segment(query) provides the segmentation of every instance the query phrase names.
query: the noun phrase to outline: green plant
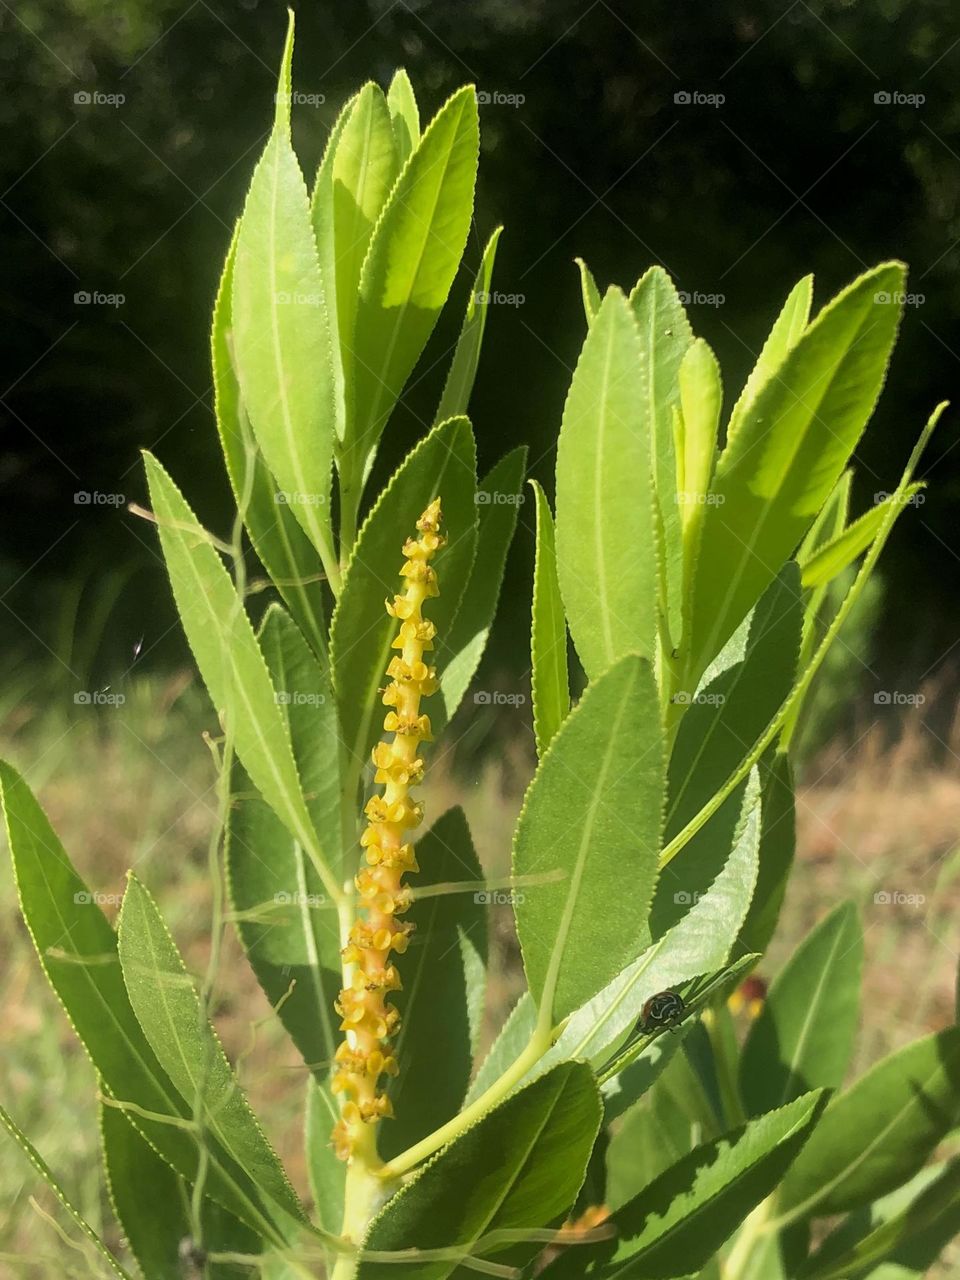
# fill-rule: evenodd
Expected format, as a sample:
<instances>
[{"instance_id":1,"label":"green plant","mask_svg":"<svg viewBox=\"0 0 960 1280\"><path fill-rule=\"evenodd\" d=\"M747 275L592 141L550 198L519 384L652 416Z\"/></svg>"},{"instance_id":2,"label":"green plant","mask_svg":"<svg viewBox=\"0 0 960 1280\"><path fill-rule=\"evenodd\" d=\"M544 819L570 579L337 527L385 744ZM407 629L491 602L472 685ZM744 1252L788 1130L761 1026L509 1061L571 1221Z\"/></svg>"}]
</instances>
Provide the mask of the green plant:
<instances>
[{"instance_id":1,"label":"green plant","mask_svg":"<svg viewBox=\"0 0 960 1280\"><path fill-rule=\"evenodd\" d=\"M381 434L448 296L467 237L478 151L475 94L455 93L421 136L413 89L399 72L386 96L369 84L343 108L309 199L289 139L291 27L271 134L227 258L212 329L217 423L239 514L229 543L207 533L159 462L146 457L152 507L180 616L223 731L209 743L218 773L220 824L208 858L215 905L208 970L194 981L148 889L131 874L115 931L83 883L18 772L0 764L0 789L22 911L43 967L99 1074L103 1150L114 1210L144 1275L331 1276L336 1280L464 1274L629 1277L866 1276L884 1258L935 1251L956 1223L957 1162L923 1166L955 1124L960 1096L960 1031L953 1027L904 1048L840 1093L856 1027L861 943L856 913L842 905L818 926L779 977L741 1048L725 999L764 951L774 930L793 854L789 737L804 699L914 488L913 470L941 410L932 416L893 495L858 522L846 523L844 470L877 399L897 330L904 268L888 263L864 274L810 321L811 279L793 290L719 439L720 370L661 269L602 297L582 266L588 331L567 398L557 452L556 522L538 485L531 641L537 766L516 830L511 893L528 988L474 1074L484 983L486 887L462 812L447 811L414 843L426 743L450 721L473 677L489 630L522 490L524 454L516 449L478 482L468 407L497 236L484 254L435 423L359 521L365 484ZM305 1209L250 1108L209 1020L225 926L236 926L254 972L309 1070L304 1123L313 1205ZM2 1123L53 1187L104 1267L127 1274L8 1115ZM244 530L278 593L255 632L247 612ZM567 630L588 683L576 707L569 695ZM824 622L822 590L863 558ZM811 1252L811 1226L841 1213L845 1221ZM383 606L398 566L403 589Z\"/></svg>"}]
</instances>

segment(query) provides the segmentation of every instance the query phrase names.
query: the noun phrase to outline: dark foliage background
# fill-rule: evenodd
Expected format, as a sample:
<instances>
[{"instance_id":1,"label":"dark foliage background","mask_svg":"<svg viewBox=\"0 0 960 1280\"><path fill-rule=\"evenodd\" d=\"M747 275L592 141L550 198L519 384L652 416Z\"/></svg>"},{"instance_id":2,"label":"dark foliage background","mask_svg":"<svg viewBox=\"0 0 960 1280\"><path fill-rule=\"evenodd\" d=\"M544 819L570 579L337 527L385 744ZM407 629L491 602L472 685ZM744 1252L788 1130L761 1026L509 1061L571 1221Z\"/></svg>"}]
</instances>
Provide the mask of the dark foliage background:
<instances>
[{"instance_id":1,"label":"dark foliage background","mask_svg":"<svg viewBox=\"0 0 960 1280\"><path fill-rule=\"evenodd\" d=\"M694 300L694 325L717 349L732 401L785 293L799 275L815 270L819 302L875 260L896 255L910 262L913 300L874 429L858 455L857 504L891 487L931 405L955 392L960 281L960 10L948 0L657 0L637 7L620 0L313 2L299 3L295 87L324 101L296 108L296 142L311 176L338 106L364 78L386 82L399 63L409 69L426 114L466 79L488 94L523 98L481 107L483 145L476 225L467 260L475 267L488 231L505 222L494 287L524 301L494 308L473 409L486 465L516 441L529 441L534 473L551 486L554 441L567 382L584 331L574 256L585 256L601 283L631 284L651 262L662 262ZM167 661L180 654L168 593L150 529L116 505L74 502L76 491L144 498L138 450L156 449L213 528L225 528L230 506L211 418L206 342L210 308L233 220L269 122L286 14L276 0L128 0L113 6L90 0L23 0L0 7L4 148L0 156L3 293L0 617L6 652L52 653L75 676L103 676L143 638L144 659ZM959 414L951 412L926 463L932 485L925 503L902 518L890 558L878 669L909 669L918 680L948 659L958 620ZM383 448L378 472L387 472L431 415L469 282L465 274ZM523 644L531 547L524 511L500 638L502 650ZM119 305L76 302L78 293L122 294ZM122 103L83 102L83 95L123 95Z\"/></svg>"}]
</instances>

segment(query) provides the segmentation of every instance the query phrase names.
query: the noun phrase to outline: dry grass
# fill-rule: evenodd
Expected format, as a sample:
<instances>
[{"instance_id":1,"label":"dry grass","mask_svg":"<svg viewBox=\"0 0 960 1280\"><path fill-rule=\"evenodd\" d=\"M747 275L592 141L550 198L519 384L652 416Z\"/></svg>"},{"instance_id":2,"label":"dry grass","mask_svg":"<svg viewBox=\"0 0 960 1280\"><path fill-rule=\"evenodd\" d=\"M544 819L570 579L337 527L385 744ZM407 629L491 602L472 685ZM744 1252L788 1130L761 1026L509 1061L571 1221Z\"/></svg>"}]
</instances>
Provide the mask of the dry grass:
<instances>
[{"instance_id":1,"label":"dry grass","mask_svg":"<svg viewBox=\"0 0 960 1280\"><path fill-rule=\"evenodd\" d=\"M853 897L862 907L867 943L867 972L857 1072L893 1047L953 1020L960 885L960 736L953 725L939 743L915 713L893 732L886 717L856 735L853 747L831 747L813 766L799 794L799 855L780 930L765 968L769 974L839 897ZM206 966L210 904L206 873L207 844L214 819L213 766L199 733L214 726L197 689L182 679L134 683L122 712L78 714L71 708L20 704L0 727L0 753L24 767L82 874L102 893L121 893L126 867L133 865L154 890L194 973ZM5 1044L0 1061L0 1096L96 1225L105 1213L94 1157L96 1138L93 1073L42 978L17 912L8 871L0 872L0 914L5 946L0 997ZM299 1188L306 1191L299 1118L305 1071L260 992L233 936L228 934L217 990L217 1020L224 1042ZM483 866L491 877L506 873L511 833L532 761L524 734L464 773L445 765L435 770L426 797L432 815L455 803L464 805ZM30 1198L63 1221L30 1169L7 1148L0 1169L0 1275L33 1278L94 1274L30 1205ZM490 1036L520 989L517 953L508 912L497 907L493 921ZM881 905L873 897L878 892L923 895L923 903Z\"/></svg>"}]
</instances>

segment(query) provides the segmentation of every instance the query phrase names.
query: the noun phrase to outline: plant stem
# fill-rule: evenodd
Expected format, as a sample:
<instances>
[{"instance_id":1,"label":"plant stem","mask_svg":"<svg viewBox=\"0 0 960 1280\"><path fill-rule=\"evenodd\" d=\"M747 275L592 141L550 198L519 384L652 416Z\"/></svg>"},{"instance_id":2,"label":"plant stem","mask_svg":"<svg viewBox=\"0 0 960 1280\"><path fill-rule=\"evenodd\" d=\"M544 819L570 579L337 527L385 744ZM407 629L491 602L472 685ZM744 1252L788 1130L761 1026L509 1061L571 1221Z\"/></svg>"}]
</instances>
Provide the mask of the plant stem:
<instances>
[{"instance_id":1,"label":"plant stem","mask_svg":"<svg viewBox=\"0 0 960 1280\"><path fill-rule=\"evenodd\" d=\"M747 1269L758 1246L765 1243L770 1229L770 1220L775 1206L775 1196L770 1196L755 1207L745 1220L731 1250L726 1260L720 1264L723 1280L737 1280L748 1275Z\"/></svg>"},{"instance_id":2,"label":"plant stem","mask_svg":"<svg viewBox=\"0 0 960 1280\"><path fill-rule=\"evenodd\" d=\"M534 1034L526 1048L506 1071L477 1099L451 1120L383 1166L379 1175L382 1180L401 1176L451 1141L504 1099L551 1047L554 1037L552 1033L545 1034L539 1029Z\"/></svg>"}]
</instances>

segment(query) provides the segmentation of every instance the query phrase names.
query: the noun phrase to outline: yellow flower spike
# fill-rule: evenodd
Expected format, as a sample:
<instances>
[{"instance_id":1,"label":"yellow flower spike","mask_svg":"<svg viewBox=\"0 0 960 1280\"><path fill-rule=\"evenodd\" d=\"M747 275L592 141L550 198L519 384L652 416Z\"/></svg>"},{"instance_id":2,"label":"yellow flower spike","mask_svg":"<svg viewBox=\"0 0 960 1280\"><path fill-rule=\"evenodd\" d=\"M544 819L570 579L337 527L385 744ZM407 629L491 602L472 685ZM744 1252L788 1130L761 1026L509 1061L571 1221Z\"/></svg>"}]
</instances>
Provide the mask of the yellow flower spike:
<instances>
[{"instance_id":1,"label":"yellow flower spike","mask_svg":"<svg viewBox=\"0 0 960 1280\"><path fill-rule=\"evenodd\" d=\"M361 916L352 926L342 955L346 968L346 984L335 1005L347 1037L336 1052L335 1090L341 1100L340 1120L333 1132L333 1146L340 1159L349 1160L360 1150L368 1161L376 1158L367 1126L394 1114L389 1097L378 1087L383 1077L397 1076L399 1067L386 1042L399 1030L400 1015L385 997L402 987L400 975L389 956L406 952L414 925L397 919L412 903L412 892L403 883L404 874L419 870L413 847L405 834L423 820L423 806L410 796L410 788L422 781L424 765L418 748L433 739L429 716L421 712L420 702L439 688L435 669L425 660L436 637L436 625L421 614L424 602L440 594L436 571L430 562L446 541L440 533L441 505L439 497L428 506L416 523L418 535L403 542L402 591L385 601L386 612L399 623L391 648L398 651L389 661L381 697L388 710L383 723L387 736L373 749L374 783L384 789L368 799L363 811L369 823L360 837L366 865L358 870L355 881Z\"/></svg>"}]
</instances>

